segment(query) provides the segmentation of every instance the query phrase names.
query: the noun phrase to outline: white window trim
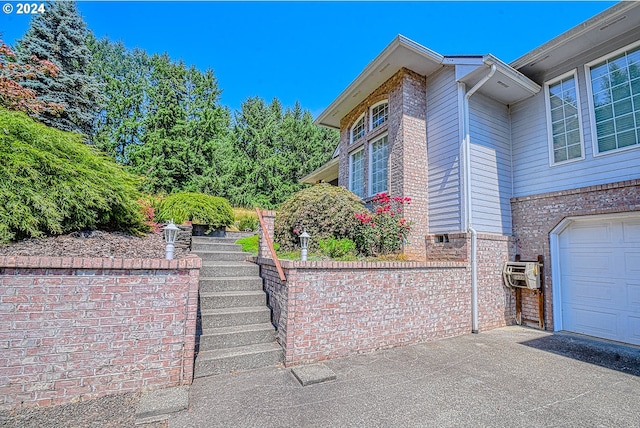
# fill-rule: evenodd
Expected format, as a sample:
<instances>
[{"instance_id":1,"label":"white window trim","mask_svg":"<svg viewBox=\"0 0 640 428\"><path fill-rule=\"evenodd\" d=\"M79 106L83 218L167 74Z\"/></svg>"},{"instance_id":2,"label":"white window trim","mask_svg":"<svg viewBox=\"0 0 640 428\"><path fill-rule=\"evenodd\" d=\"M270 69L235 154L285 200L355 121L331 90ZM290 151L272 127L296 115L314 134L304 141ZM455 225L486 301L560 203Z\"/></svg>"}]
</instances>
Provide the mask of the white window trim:
<instances>
[{"instance_id":1,"label":"white window trim","mask_svg":"<svg viewBox=\"0 0 640 428\"><path fill-rule=\"evenodd\" d=\"M369 129L371 132L374 128L373 127L373 116L372 112L374 108L382 104L389 104L389 103L388 99L386 99L378 102L372 105L369 109ZM384 123L385 123L389 120L388 117L387 118ZM387 109L389 115L389 106ZM384 124L382 124L378 126L382 126Z\"/></svg>"},{"instance_id":2,"label":"white window trim","mask_svg":"<svg viewBox=\"0 0 640 428\"><path fill-rule=\"evenodd\" d=\"M360 139L364 138L364 135L356 140L353 139L353 132L354 128L358 122L359 122L362 118L363 122L364 130L366 130L366 124L364 120L365 113L363 112L353 123L351 127L349 129L349 143L352 144L356 141L360 140Z\"/></svg>"},{"instance_id":3,"label":"white window trim","mask_svg":"<svg viewBox=\"0 0 640 428\"><path fill-rule=\"evenodd\" d=\"M584 65L584 70L587 89L588 102L590 123L592 144L592 150L594 158L618 153L630 150L635 150L640 149L640 144L615 149L603 152L598 152L598 140L595 113L595 107L593 101L593 93L590 69L593 65L615 56L627 50L633 49L640 46L640 40L639 40L618 49L589 62Z\"/></svg>"},{"instance_id":4,"label":"white window trim","mask_svg":"<svg viewBox=\"0 0 640 428\"><path fill-rule=\"evenodd\" d=\"M373 170L372 157L373 153L372 146L377 142L386 136L388 139L388 132L384 132L369 143L368 160L368 185L365 187L370 198L376 195L373 192ZM387 160L387 170L386 189L381 192L389 192L389 171L388 158ZM389 141L387 141L387 147L389 147ZM381 193L380 191L376 193Z\"/></svg>"},{"instance_id":5,"label":"white window trim","mask_svg":"<svg viewBox=\"0 0 640 428\"><path fill-rule=\"evenodd\" d=\"M549 160L549 166L552 167L580 161L585 159L584 128L582 118L582 111L578 78L577 69L574 69L544 83L545 108L546 112L547 133ZM580 157L558 162L555 162L554 157L553 136L553 132L551 115L550 96L549 87L554 84L570 76L573 76L576 90L576 99L578 114L581 153Z\"/></svg>"},{"instance_id":6,"label":"white window trim","mask_svg":"<svg viewBox=\"0 0 640 428\"><path fill-rule=\"evenodd\" d=\"M353 171L352 167L353 163L353 156L358 153L364 150L364 144L363 146L357 149L350 153L349 154L348 185L349 191L350 191L355 194L353 190L352 183ZM362 186L364 187L363 191L365 192L365 195L362 196L363 200L366 196L366 189L367 191L366 186ZM364 171L363 172L363 181L365 177L364 175ZM364 170L364 165L363 164L363 168Z\"/></svg>"}]
</instances>

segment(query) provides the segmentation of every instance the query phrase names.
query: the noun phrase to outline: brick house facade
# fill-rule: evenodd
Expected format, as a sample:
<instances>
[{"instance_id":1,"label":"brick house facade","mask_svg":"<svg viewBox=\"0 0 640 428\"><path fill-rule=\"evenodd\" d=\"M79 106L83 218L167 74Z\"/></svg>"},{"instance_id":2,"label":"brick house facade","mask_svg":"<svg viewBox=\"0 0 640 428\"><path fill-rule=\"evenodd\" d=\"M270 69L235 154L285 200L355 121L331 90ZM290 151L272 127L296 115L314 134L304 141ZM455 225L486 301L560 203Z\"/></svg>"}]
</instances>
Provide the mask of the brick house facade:
<instances>
[{"instance_id":1,"label":"brick house facade","mask_svg":"<svg viewBox=\"0 0 640 428\"><path fill-rule=\"evenodd\" d=\"M315 121L320 125L340 129L338 184L351 188L352 154L364 149L364 201L373 196L369 182L372 178L371 143L384 134L388 135L387 190L393 195L412 197L413 202L404 215L414 222L414 230L405 252L417 261L470 261L478 287L476 297L495 293L495 304L477 308L479 329L496 328L495 316L483 320L481 314L491 310L514 316L513 293L502 284L501 265L519 254L523 260L544 259L544 308L530 292L522 291L523 317L535 322L542 308L546 330L562 329L640 345L640 273L634 266L640 262L640 41L636 28L640 27L640 3L622 2L506 65L494 56L442 56L400 35L385 48ZM388 118L380 128L368 126L374 105L388 99ZM364 135L353 142L352 131L364 113ZM304 179L313 184L313 173Z\"/></svg>"}]
</instances>

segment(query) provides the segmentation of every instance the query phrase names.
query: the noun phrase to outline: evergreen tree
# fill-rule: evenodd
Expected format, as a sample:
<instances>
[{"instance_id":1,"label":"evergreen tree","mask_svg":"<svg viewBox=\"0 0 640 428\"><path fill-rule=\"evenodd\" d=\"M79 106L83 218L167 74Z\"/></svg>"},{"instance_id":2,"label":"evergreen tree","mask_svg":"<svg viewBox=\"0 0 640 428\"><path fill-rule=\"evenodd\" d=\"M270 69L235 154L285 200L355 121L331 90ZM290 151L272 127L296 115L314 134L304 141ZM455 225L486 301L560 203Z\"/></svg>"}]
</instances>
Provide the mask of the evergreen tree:
<instances>
[{"instance_id":1,"label":"evergreen tree","mask_svg":"<svg viewBox=\"0 0 640 428\"><path fill-rule=\"evenodd\" d=\"M144 132L144 119L147 108L146 93L148 89L149 77L151 70L151 59L144 50L136 49L129 52L121 42L113 43L107 39L97 40L89 34L88 46L92 54L92 59L89 69L90 74L97 80L103 89L105 103L94 123L93 136L92 140L95 145L116 159L120 164L130 164L128 153L131 147L141 144Z\"/></svg>"},{"instance_id":2,"label":"evergreen tree","mask_svg":"<svg viewBox=\"0 0 640 428\"><path fill-rule=\"evenodd\" d=\"M49 2L45 12L34 16L26 33L17 46L18 55L21 61L28 62L32 56L49 61L56 65L60 71L56 77L41 72L36 79L25 82L26 87L35 91L38 98L47 103L58 103L64 105L64 109L58 116L45 111L37 115L37 118L46 124L62 130L79 132L90 136L93 123L102 101L100 88L95 79L87 74L91 58L91 54L87 46L87 29L74 1Z\"/></svg>"}]
</instances>

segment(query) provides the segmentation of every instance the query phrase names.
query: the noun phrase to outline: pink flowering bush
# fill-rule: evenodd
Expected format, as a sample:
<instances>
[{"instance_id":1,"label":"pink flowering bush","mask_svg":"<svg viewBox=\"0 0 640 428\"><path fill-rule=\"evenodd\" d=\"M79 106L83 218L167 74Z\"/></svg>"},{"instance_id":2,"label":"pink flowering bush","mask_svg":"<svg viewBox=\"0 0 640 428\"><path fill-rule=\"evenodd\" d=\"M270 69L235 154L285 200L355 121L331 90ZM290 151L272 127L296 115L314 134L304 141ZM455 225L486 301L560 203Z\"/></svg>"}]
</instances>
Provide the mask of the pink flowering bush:
<instances>
[{"instance_id":1,"label":"pink flowering bush","mask_svg":"<svg viewBox=\"0 0 640 428\"><path fill-rule=\"evenodd\" d=\"M367 256L374 256L399 253L408 237L411 227L411 222L403 218L403 207L410 204L412 198L404 197L391 197L386 193L379 193L372 200L372 211L368 213L358 213L354 215L360 224L359 231L355 240L360 253Z\"/></svg>"}]
</instances>

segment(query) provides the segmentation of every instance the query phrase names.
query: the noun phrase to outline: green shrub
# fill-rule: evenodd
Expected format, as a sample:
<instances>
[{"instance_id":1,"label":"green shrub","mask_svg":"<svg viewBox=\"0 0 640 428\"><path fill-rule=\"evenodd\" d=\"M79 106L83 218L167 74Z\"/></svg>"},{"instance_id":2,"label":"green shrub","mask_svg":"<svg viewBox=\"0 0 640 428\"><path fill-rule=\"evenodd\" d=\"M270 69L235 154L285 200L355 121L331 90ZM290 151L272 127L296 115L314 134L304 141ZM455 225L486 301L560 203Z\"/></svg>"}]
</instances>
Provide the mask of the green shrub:
<instances>
[{"instance_id":1,"label":"green shrub","mask_svg":"<svg viewBox=\"0 0 640 428\"><path fill-rule=\"evenodd\" d=\"M281 205L277 212L274 231L275 239L284 251L298 249L300 245L298 236L304 229L311 235L310 250L317 249L319 240L334 238L338 239L345 238L354 239L360 223L356 218L354 214L367 212L365 206L356 195L342 187L338 187L327 184L319 184L299 191Z\"/></svg>"},{"instance_id":2,"label":"green shrub","mask_svg":"<svg viewBox=\"0 0 640 428\"><path fill-rule=\"evenodd\" d=\"M207 225L213 229L217 229L232 225L234 218L233 211L228 201L224 198L212 196L200 193L182 192L171 194L160 201L157 216L158 219L166 221L171 220L178 224L190 221L195 224Z\"/></svg>"},{"instance_id":3,"label":"green shrub","mask_svg":"<svg viewBox=\"0 0 640 428\"><path fill-rule=\"evenodd\" d=\"M140 178L128 172L97 150L83 143L83 135L53 129L34 121L24 114L0 108L0 242L5 243L11 240L57 234L89 228L98 228L136 233L147 231L138 202Z\"/></svg>"},{"instance_id":4,"label":"green shrub","mask_svg":"<svg viewBox=\"0 0 640 428\"><path fill-rule=\"evenodd\" d=\"M341 239L330 238L321 240L318 243L321 253L327 256L332 259L342 259L349 256L355 256L355 252L356 246L355 242L349 239L345 238Z\"/></svg>"},{"instance_id":5,"label":"green shrub","mask_svg":"<svg viewBox=\"0 0 640 428\"><path fill-rule=\"evenodd\" d=\"M259 221L257 215L253 216L245 215L237 218L235 224L239 231L246 231L248 230L255 231L258 229Z\"/></svg>"}]
</instances>

